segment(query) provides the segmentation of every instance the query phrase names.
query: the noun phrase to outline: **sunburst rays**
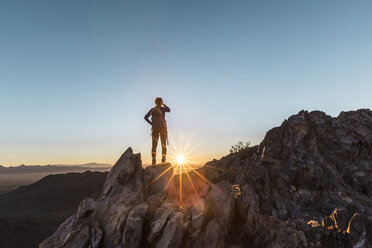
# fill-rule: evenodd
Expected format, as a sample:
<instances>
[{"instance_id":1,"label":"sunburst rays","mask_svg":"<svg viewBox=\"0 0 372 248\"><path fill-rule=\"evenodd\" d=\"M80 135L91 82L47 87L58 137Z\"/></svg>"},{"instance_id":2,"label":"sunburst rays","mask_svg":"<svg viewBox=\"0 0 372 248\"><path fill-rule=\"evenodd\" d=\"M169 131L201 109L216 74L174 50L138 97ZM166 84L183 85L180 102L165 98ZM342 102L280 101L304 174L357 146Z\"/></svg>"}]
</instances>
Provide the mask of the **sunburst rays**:
<instances>
[{"instance_id":1,"label":"sunburst rays","mask_svg":"<svg viewBox=\"0 0 372 248\"><path fill-rule=\"evenodd\" d=\"M175 144L174 140L170 140L171 145L168 150L170 161L171 166L165 170L153 180L151 182L148 186L149 186L158 180L162 177L169 171L172 169L172 174L166 183L163 191L168 191L172 183L177 176L179 182L178 197L177 195L179 207L183 207L183 199L184 195L183 188L183 175L187 175L186 176L196 197L200 199L198 190L193 181L193 179L190 175L191 172L204 182L208 184L213 187L217 187L200 173L193 168L196 163L191 160L199 156L192 154L198 148L195 145L190 148L192 138L195 133L193 133L184 145L180 137L178 148Z\"/></svg>"}]
</instances>

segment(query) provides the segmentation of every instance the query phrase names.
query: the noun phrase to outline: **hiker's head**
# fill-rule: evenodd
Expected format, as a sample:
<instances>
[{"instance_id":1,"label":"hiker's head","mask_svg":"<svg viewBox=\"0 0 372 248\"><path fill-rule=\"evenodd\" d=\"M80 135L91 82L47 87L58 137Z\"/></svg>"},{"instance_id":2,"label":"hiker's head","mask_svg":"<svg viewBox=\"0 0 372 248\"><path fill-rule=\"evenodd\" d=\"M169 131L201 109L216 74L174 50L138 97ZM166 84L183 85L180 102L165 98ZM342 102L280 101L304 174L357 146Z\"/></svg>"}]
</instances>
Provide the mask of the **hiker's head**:
<instances>
[{"instance_id":1,"label":"hiker's head","mask_svg":"<svg viewBox=\"0 0 372 248\"><path fill-rule=\"evenodd\" d=\"M155 103L157 106L161 106L163 103L163 102L162 98L159 97L155 99Z\"/></svg>"}]
</instances>

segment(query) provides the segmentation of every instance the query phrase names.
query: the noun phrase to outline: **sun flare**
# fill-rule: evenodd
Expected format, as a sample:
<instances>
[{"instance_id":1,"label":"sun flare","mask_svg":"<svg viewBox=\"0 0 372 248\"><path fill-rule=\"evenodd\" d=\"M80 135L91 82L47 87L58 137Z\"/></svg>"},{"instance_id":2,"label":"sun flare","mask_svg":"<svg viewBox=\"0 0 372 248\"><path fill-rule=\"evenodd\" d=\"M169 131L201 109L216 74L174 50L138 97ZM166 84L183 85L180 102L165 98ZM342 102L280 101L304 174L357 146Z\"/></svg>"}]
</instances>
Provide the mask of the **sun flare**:
<instances>
[{"instance_id":1,"label":"sun flare","mask_svg":"<svg viewBox=\"0 0 372 248\"><path fill-rule=\"evenodd\" d=\"M176 162L179 164L184 164L185 162L185 157L181 155L178 155L176 159Z\"/></svg>"},{"instance_id":2,"label":"sun flare","mask_svg":"<svg viewBox=\"0 0 372 248\"><path fill-rule=\"evenodd\" d=\"M159 179L171 170L172 174L165 186L163 191L168 191L172 190L171 184L174 183L173 188L177 185L178 189L177 188L178 194L177 199L179 206L184 206L183 202L184 194L188 194L191 192L184 191L184 186L189 183L197 196L199 194L196 187L195 182L197 182L197 178L214 187L214 185L209 181L200 173L193 167L197 164L191 160L199 155L192 154L198 147L194 145L190 147L193 134L189 139L184 142L180 139L178 148L172 139L169 140L171 145L169 149L170 166L148 184L146 187L148 187ZM178 183L175 182L176 178L178 178ZM201 183L199 181L198 185ZM193 174L193 176L190 175Z\"/></svg>"}]
</instances>

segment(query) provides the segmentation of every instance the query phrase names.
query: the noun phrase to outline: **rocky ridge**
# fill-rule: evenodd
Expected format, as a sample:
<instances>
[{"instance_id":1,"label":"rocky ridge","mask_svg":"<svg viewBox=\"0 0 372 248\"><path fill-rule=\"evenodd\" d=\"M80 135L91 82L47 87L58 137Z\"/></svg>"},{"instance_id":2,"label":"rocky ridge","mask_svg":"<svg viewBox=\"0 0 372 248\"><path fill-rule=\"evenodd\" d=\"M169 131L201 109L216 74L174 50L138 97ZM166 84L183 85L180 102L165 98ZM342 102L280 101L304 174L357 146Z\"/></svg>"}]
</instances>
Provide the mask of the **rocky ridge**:
<instances>
[{"instance_id":1,"label":"rocky ridge","mask_svg":"<svg viewBox=\"0 0 372 248\"><path fill-rule=\"evenodd\" d=\"M302 111L286 120L280 126L269 130L260 145L210 162L201 168L186 174L173 176L173 168L169 165L142 167L140 154L134 154L130 148L125 151L108 175L101 194L96 199L86 198L81 202L77 213L66 220L53 235L40 244L39 248L60 247L88 248L109 247L191 247L269 247L273 248L286 247L346 247L363 248L372 247L372 111L365 109L354 111L342 112L336 119L319 111L308 112Z\"/></svg>"}]
</instances>

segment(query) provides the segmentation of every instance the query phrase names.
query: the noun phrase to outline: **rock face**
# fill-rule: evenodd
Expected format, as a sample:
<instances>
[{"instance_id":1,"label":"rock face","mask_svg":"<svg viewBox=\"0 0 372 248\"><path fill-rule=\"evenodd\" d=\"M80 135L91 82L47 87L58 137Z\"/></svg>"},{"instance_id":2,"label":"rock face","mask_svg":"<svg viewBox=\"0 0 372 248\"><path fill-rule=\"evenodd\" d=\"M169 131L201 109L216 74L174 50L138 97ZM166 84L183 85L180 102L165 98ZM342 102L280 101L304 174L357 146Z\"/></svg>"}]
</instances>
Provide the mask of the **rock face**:
<instances>
[{"instance_id":1,"label":"rock face","mask_svg":"<svg viewBox=\"0 0 372 248\"><path fill-rule=\"evenodd\" d=\"M169 164L142 169L140 154L134 154L130 148L126 151L108 174L102 193L96 199L86 198L80 205L77 213L65 221L52 236L40 244L40 248L63 247L108 247L191 247L273 247L358 247L363 248L372 247L372 111L365 109L356 111L342 112L338 117L333 118L320 111L308 112L302 111L286 120L281 125L268 131L260 145L210 162L200 169L185 174L173 176L173 169Z\"/></svg>"}]
</instances>

